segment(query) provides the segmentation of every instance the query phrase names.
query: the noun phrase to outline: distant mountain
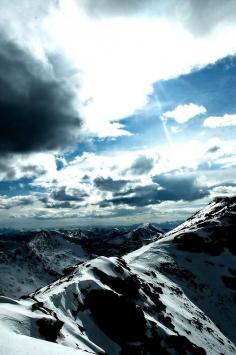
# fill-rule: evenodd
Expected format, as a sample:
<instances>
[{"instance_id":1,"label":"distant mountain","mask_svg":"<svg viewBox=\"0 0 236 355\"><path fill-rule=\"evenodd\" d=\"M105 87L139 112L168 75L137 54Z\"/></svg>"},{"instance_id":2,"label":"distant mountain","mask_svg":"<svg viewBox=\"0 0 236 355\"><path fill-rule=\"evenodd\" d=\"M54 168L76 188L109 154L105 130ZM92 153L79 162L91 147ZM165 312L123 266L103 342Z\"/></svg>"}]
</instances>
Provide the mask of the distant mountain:
<instances>
[{"instance_id":1,"label":"distant mountain","mask_svg":"<svg viewBox=\"0 0 236 355\"><path fill-rule=\"evenodd\" d=\"M29 293L38 288L42 287L63 275L64 268L76 263L86 261L89 257L80 246L67 241L61 233L57 232L40 232L26 234L24 238L21 235L19 239L15 234L7 238L4 235L0 240L0 294L12 297L17 297Z\"/></svg>"},{"instance_id":2,"label":"distant mountain","mask_svg":"<svg viewBox=\"0 0 236 355\"><path fill-rule=\"evenodd\" d=\"M220 355L235 354L236 328L236 271L235 267L236 253L236 198L223 198L215 200L204 209L197 213L180 226L163 236L157 236L156 240L122 257L109 257L101 256L78 265L68 270L68 274L18 301L0 297L0 331L4 336L0 336L0 349L5 349L5 354L16 354L25 355L27 349L35 349L34 355L53 353L61 354L59 345L64 345L65 354L73 354L76 348L78 354L139 355L173 354L186 355ZM139 238L143 233L142 226L138 233L134 231L129 234L130 239L137 233Z\"/></svg>"},{"instance_id":3,"label":"distant mountain","mask_svg":"<svg viewBox=\"0 0 236 355\"><path fill-rule=\"evenodd\" d=\"M133 230L129 233L131 238L134 240L141 241L143 244L143 241L147 241L149 242L153 241L153 237L155 236L157 238L163 234L163 232L161 229L150 223L146 223L142 225Z\"/></svg>"},{"instance_id":4,"label":"distant mountain","mask_svg":"<svg viewBox=\"0 0 236 355\"><path fill-rule=\"evenodd\" d=\"M184 222L183 220L179 220L175 221L169 221L163 222L158 224L158 227L164 232L168 232L172 230Z\"/></svg>"},{"instance_id":5,"label":"distant mountain","mask_svg":"<svg viewBox=\"0 0 236 355\"><path fill-rule=\"evenodd\" d=\"M0 235L0 294L10 297L18 298L50 283L70 271L74 264L81 263L100 255L111 256L116 256L123 255L153 241L162 234L157 228L150 224L146 224L134 229L130 227L110 228L91 228L83 231L77 230L26 232L19 232L15 231L7 234Z\"/></svg>"}]
</instances>

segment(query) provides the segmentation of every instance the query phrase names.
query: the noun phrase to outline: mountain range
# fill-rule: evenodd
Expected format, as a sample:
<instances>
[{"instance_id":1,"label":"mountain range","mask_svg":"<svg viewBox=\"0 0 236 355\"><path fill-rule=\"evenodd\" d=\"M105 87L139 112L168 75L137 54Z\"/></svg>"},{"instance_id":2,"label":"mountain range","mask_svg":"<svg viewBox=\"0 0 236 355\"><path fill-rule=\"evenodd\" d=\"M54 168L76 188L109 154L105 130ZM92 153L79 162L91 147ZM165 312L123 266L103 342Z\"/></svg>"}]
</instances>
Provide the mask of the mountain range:
<instances>
[{"instance_id":1,"label":"mountain range","mask_svg":"<svg viewBox=\"0 0 236 355\"><path fill-rule=\"evenodd\" d=\"M226 197L216 199L203 209L169 232L165 233L155 225L146 224L133 228L94 228L83 230L25 232L18 238L14 233L9 235L1 234L0 241L0 355L20 355L73 354L144 355L169 354L194 355L215 354L224 355L236 353L236 238L236 197Z\"/></svg>"}]
</instances>

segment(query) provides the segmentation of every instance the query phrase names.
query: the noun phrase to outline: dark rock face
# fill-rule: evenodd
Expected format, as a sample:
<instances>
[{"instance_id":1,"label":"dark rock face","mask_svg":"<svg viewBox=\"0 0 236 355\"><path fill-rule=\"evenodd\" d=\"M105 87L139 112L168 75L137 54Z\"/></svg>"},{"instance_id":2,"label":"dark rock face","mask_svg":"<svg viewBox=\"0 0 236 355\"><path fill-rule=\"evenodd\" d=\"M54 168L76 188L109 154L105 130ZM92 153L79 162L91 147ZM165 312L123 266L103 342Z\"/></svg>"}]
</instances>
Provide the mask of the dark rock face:
<instances>
[{"instance_id":1,"label":"dark rock face","mask_svg":"<svg viewBox=\"0 0 236 355\"><path fill-rule=\"evenodd\" d=\"M222 280L227 288L229 288L235 291L236 291L236 276L222 276Z\"/></svg>"},{"instance_id":2,"label":"dark rock face","mask_svg":"<svg viewBox=\"0 0 236 355\"><path fill-rule=\"evenodd\" d=\"M42 318L38 320L37 320L36 324L37 323L39 330L40 333L45 340L53 342L56 342L57 338L59 335L59 333L63 325L63 322L57 319L54 319Z\"/></svg>"},{"instance_id":3,"label":"dark rock face","mask_svg":"<svg viewBox=\"0 0 236 355\"><path fill-rule=\"evenodd\" d=\"M224 250L228 249L231 254L236 255L236 200L235 196L230 198L221 198L215 199L215 202L219 204L215 206L208 212L204 216L204 220L194 223L193 228L190 227L188 232L184 231L176 236L174 238L174 242L180 250L198 253L202 252L214 256L219 256ZM187 220L189 221L193 221L196 214Z\"/></svg>"},{"instance_id":4,"label":"dark rock face","mask_svg":"<svg viewBox=\"0 0 236 355\"><path fill-rule=\"evenodd\" d=\"M96 273L103 283L109 286L110 288L115 290L116 292L121 293L127 297L137 297L139 294L140 282L138 279L137 275L133 274L131 274L123 279L117 277L113 277L105 273L97 268L94 268L95 273Z\"/></svg>"},{"instance_id":5,"label":"dark rock face","mask_svg":"<svg viewBox=\"0 0 236 355\"><path fill-rule=\"evenodd\" d=\"M146 321L142 308L136 305L131 299L108 290L93 290L86 295L85 302L85 307L90 309L92 316L101 329L112 339L122 347L121 354L126 355L141 355L145 354L154 355L158 353L167 355L173 353L186 355L190 354L199 355L205 355L206 353L204 349L190 342L186 337L178 335L167 336L163 336L155 324ZM173 329L170 317L161 316L166 307L161 302L157 294L150 291L149 295L156 307L156 311L165 325Z\"/></svg>"},{"instance_id":6,"label":"dark rock face","mask_svg":"<svg viewBox=\"0 0 236 355\"><path fill-rule=\"evenodd\" d=\"M186 337L182 336L170 336L165 339L161 338L154 329L151 336L145 339L145 343L137 345L133 344L128 344L121 350L121 355L155 355L159 354L164 355L178 354L185 355L206 355L206 351L202 348L190 342Z\"/></svg>"},{"instance_id":7,"label":"dark rock face","mask_svg":"<svg viewBox=\"0 0 236 355\"><path fill-rule=\"evenodd\" d=\"M203 232L207 233L208 237L207 239L202 237L198 237L199 229L197 233L191 232L181 234L175 237L174 241L177 246L179 250L194 252L198 253L203 252L210 255L216 256L221 254L226 248L234 255L236 255L236 225L234 226L217 226L213 227L213 228L209 226L202 229L202 233Z\"/></svg>"},{"instance_id":8,"label":"dark rock face","mask_svg":"<svg viewBox=\"0 0 236 355\"><path fill-rule=\"evenodd\" d=\"M206 355L206 351L203 348L196 345L190 342L186 337L182 336L169 336L167 340L168 346L177 352L177 353L185 355L189 354L196 355Z\"/></svg>"},{"instance_id":9,"label":"dark rock face","mask_svg":"<svg viewBox=\"0 0 236 355\"><path fill-rule=\"evenodd\" d=\"M145 335L146 323L142 310L138 306L125 296L120 295L108 290L93 290L86 295L85 306L89 308L95 320L108 336L120 344L123 344L129 341L142 341Z\"/></svg>"}]
</instances>

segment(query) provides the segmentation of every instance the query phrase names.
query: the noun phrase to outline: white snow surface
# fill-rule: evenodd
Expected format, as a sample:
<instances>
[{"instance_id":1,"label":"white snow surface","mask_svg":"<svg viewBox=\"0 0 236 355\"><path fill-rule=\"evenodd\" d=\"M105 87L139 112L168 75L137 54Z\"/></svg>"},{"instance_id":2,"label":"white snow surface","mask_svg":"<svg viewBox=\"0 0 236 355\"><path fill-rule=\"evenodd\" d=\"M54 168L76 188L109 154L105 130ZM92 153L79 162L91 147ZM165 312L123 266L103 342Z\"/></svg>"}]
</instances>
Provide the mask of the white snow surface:
<instances>
[{"instance_id":1,"label":"white snow surface","mask_svg":"<svg viewBox=\"0 0 236 355\"><path fill-rule=\"evenodd\" d=\"M75 350L71 348L62 346L57 344L27 336L10 332L1 331L0 346L0 354L3 355L55 355L87 355L89 353L81 350Z\"/></svg>"}]
</instances>

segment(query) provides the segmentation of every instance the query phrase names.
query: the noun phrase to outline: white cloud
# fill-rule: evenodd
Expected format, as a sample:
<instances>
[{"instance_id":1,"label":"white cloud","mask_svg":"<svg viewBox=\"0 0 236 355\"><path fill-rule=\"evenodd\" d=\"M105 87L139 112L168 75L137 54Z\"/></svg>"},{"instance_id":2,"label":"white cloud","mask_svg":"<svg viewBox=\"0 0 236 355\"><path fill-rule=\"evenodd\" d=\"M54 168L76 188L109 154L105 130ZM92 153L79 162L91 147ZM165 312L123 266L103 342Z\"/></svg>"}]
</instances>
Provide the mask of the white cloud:
<instances>
[{"instance_id":1,"label":"white cloud","mask_svg":"<svg viewBox=\"0 0 236 355\"><path fill-rule=\"evenodd\" d=\"M162 118L165 119L169 119L169 118L173 119L177 122L181 124L186 122L196 116L202 114L206 113L207 110L206 109L204 106L200 106L192 103L188 103L190 104L178 105L174 110L163 113Z\"/></svg>"},{"instance_id":2,"label":"white cloud","mask_svg":"<svg viewBox=\"0 0 236 355\"><path fill-rule=\"evenodd\" d=\"M186 74L193 70L214 62L229 54L235 53L235 47L236 27L233 22L224 22L219 26L213 27L211 31L200 37L180 20L176 21L171 17L146 14L136 14L132 16L124 16L120 14L114 17L98 16L90 16L84 12L84 6L76 5L73 0L62 0L60 10L49 17L45 23L45 27L51 39L51 48L62 48L67 57L71 60L79 75L80 83L78 94L81 101L80 110L86 122L86 129L93 135L101 137L123 135L128 133L125 129L116 125L122 118L132 115L147 104L149 96L153 90L153 83Z\"/></svg>"},{"instance_id":3,"label":"white cloud","mask_svg":"<svg viewBox=\"0 0 236 355\"><path fill-rule=\"evenodd\" d=\"M50 153L33 153L29 154L23 154L3 155L0 159L0 181L11 181L18 180L22 178L34 178L45 174L48 175L52 175L56 170L56 164L54 155Z\"/></svg>"},{"instance_id":4,"label":"white cloud","mask_svg":"<svg viewBox=\"0 0 236 355\"><path fill-rule=\"evenodd\" d=\"M236 126L236 114L226 114L222 116L211 116L207 117L203 124L204 127L213 128L223 127L232 126Z\"/></svg>"},{"instance_id":5,"label":"white cloud","mask_svg":"<svg viewBox=\"0 0 236 355\"><path fill-rule=\"evenodd\" d=\"M88 200L89 202L93 203L102 197L100 191L98 197L95 187L90 183L98 177L111 178L114 180L124 179L136 181L130 168L137 158L142 154L148 159L153 160L156 164L159 159L159 155L156 149L148 150L149 149L143 150L138 150L129 152L125 151L113 152L101 152L100 154L90 153L85 153L77 157L71 162L67 164L64 168L58 171L51 171L44 175L40 176L34 180L33 185L35 185L50 189L56 185L65 186L68 188L80 188L89 195ZM149 176L143 176L142 180L145 185L149 180ZM87 175L87 179L83 178Z\"/></svg>"},{"instance_id":6,"label":"white cloud","mask_svg":"<svg viewBox=\"0 0 236 355\"><path fill-rule=\"evenodd\" d=\"M222 166L232 166L235 162L235 157L232 155L235 151L236 146L234 141L223 141L215 137L205 142L198 140L187 140L184 142L173 143L172 145L156 146L149 149L139 149L132 151L106 151L98 153L85 153L68 163L60 170L52 170L34 180L33 185L42 187L50 190L56 187L65 186L69 189L80 189L88 194L87 202L90 204L95 203L104 197L102 192L96 189L93 182L97 177L101 177L105 179L110 178L114 180L130 180L133 184L146 185L151 183L151 176L166 173L184 168L186 168L193 171L197 169L200 164L207 159L213 163L216 163ZM152 161L152 170L141 176L136 175L134 171L130 169L140 156L144 156L148 161ZM217 147L216 151L208 153L211 149Z\"/></svg>"},{"instance_id":7,"label":"white cloud","mask_svg":"<svg viewBox=\"0 0 236 355\"><path fill-rule=\"evenodd\" d=\"M220 196L235 196L236 194L236 186L227 186L221 185L223 186L214 187L216 188L212 189L212 193L211 194L212 198Z\"/></svg>"}]
</instances>

